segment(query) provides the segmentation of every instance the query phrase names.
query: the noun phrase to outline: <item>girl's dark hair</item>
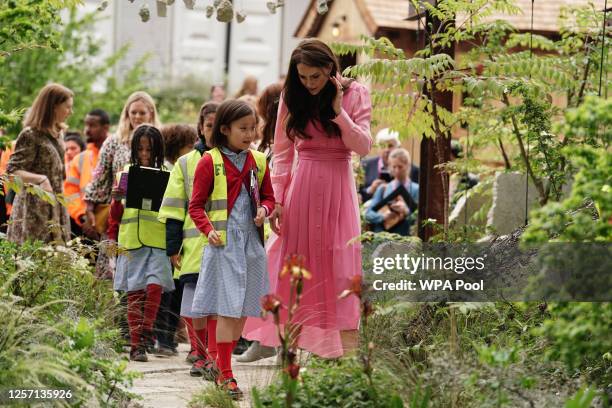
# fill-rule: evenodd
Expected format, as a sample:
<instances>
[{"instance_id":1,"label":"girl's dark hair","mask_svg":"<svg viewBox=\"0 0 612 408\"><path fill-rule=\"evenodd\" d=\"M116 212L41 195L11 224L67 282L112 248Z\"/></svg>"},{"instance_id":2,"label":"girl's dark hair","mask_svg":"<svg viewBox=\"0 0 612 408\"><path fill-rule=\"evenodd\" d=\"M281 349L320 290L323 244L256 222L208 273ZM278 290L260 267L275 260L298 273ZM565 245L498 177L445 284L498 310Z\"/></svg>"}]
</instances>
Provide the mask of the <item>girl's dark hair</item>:
<instances>
[{"instance_id":1,"label":"girl's dark hair","mask_svg":"<svg viewBox=\"0 0 612 408\"><path fill-rule=\"evenodd\" d=\"M265 88L258 101L257 108L259 116L263 119L264 123L262 131L262 141L258 148L259 151L263 152L274 142L274 135L277 119L278 106L282 88L281 84L272 84Z\"/></svg>"},{"instance_id":2,"label":"girl's dark hair","mask_svg":"<svg viewBox=\"0 0 612 408\"><path fill-rule=\"evenodd\" d=\"M311 38L302 41L294 50L291 57L283 91L283 98L288 110L288 115L286 123L286 129L288 137L293 140L294 136L304 139L312 138L304 132L308 123L313 120L319 120L326 134L330 137L340 137L340 128L332 120L336 115L333 109L332 104L337 92L335 85L329 80L318 95L311 95L301 82L298 74L297 65L301 63L310 67L331 68L330 76L334 77L339 70L338 61L329 47L320 40Z\"/></svg>"},{"instance_id":3,"label":"girl's dark hair","mask_svg":"<svg viewBox=\"0 0 612 408\"><path fill-rule=\"evenodd\" d=\"M221 104L217 110L213 130L212 141L213 147L219 147L223 146L227 147L228 143L227 137L221 131L221 126L231 126L231 123L244 117L252 114L256 119L257 117L256 112L250 104L244 101L238 100L227 100Z\"/></svg>"},{"instance_id":4,"label":"girl's dark hair","mask_svg":"<svg viewBox=\"0 0 612 408\"><path fill-rule=\"evenodd\" d=\"M184 124L169 124L162 127L161 132L164 142L165 156L169 161L173 163L178 159L181 148L182 149L186 146L193 146L197 140L197 135L196 131L192 126Z\"/></svg>"},{"instance_id":5,"label":"girl's dark hair","mask_svg":"<svg viewBox=\"0 0 612 408\"><path fill-rule=\"evenodd\" d=\"M220 105L216 102L211 101L203 104L200 109L199 114L197 126L197 137L204 141L204 136L201 132L201 128L204 123L205 119L208 114L215 113Z\"/></svg>"},{"instance_id":6,"label":"girl's dark hair","mask_svg":"<svg viewBox=\"0 0 612 408\"><path fill-rule=\"evenodd\" d=\"M145 137L148 138L151 146L151 167L158 168L162 168L164 161L164 145L163 138L160 131L154 126L144 124L137 127L132 137L131 148L131 165L140 165L138 158L138 150L141 138Z\"/></svg>"}]
</instances>

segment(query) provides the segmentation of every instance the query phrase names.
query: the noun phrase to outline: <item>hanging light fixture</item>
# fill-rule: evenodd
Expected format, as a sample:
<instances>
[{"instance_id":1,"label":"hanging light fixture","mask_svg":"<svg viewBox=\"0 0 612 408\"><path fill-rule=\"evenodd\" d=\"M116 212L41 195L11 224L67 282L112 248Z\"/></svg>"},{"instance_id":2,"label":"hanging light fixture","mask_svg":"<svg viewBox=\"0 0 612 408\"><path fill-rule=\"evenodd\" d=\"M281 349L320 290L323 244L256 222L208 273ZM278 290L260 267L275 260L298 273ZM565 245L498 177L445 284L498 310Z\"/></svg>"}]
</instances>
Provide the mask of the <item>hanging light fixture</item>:
<instances>
[{"instance_id":1,"label":"hanging light fixture","mask_svg":"<svg viewBox=\"0 0 612 408\"><path fill-rule=\"evenodd\" d=\"M341 30L347 19L346 15L342 15L335 20L332 25L331 33L334 38L336 38L340 37L342 30Z\"/></svg>"}]
</instances>

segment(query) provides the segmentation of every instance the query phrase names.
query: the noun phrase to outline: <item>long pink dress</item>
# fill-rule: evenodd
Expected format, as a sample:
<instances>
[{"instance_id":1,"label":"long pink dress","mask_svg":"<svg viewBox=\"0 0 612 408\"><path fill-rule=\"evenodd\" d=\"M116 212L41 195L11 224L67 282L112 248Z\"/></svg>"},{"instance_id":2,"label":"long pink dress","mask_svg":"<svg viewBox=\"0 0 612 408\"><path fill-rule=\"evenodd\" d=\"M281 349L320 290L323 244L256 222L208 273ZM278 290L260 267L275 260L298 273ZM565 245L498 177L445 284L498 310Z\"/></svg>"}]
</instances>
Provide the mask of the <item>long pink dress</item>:
<instances>
[{"instance_id":1,"label":"long pink dress","mask_svg":"<svg viewBox=\"0 0 612 408\"><path fill-rule=\"evenodd\" d=\"M369 153L373 141L370 134L371 102L366 86L353 82L344 93L341 114L334 120L341 130L341 138L328 138L319 123L309 123L304 131L313 138L305 140L298 138L291 142L285 130L286 107L281 98L273 148L274 158L272 181L276 202L283 204L281 236L271 238L267 247L271 292L276 293L287 305L289 297L289 277L277 278L286 255L299 254L305 257L306 268L312 273L312 279L304 281L304 290L297 318L304 326L297 346L323 357L335 358L343 354L340 331L358 329L360 316L358 301L354 296L339 300L340 293L349 286L351 278L362 273L361 247L359 243L347 244L360 234L360 221L357 195L351 160L351 151L363 156ZM274 346L279 345L276 327L270 317L265 320L249 318L242 335L247 338L260 341L263 345ZM295 151L297 151L297 164L293 166ZM286 322L286 313L282 318Z\"/></svg>"}]
</instances>

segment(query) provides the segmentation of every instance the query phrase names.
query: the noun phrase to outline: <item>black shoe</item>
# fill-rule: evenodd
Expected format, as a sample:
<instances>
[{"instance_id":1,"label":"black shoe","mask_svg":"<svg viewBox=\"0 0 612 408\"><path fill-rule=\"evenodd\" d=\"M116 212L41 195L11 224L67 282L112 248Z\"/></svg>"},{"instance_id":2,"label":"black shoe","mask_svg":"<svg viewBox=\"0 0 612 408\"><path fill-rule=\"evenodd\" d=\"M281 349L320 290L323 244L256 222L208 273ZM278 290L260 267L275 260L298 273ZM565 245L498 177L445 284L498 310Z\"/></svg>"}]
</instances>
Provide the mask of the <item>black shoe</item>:
<instances>
[{"instance_id":1,"label":"black shoe","mask_svg":"<svg viewBox=\"0 0 612 408\"><path fill-rule=\"evenodd\" d=\"M145 348L147 353L153 354L155 350L155 340L152 332L150 331L143 331L141 339L142 343L143 344Z\"/></svg>"},{"instance_id":2,"label":"black shoe","mask_svg":"<svg viewBox=\"0 0 612 408\"><path fill-rule=\"evenodd\" d=\"M237 344L232 353L234 355L240 355L245 352L248 348L250 343L245 339L241 336L240 338L237 343Z\"/></svg>"},{"instance_id":3,"label":"black shoe","mask_svg":"<svg viewBox=\"0 0 612 408\"><path fill-rule=\"evenodd\" d=\"M140 347L136 347L131 349L130 354L130 361L147 362L148 358L144 348L142 346Z\"/></svg>"}]
</instances>

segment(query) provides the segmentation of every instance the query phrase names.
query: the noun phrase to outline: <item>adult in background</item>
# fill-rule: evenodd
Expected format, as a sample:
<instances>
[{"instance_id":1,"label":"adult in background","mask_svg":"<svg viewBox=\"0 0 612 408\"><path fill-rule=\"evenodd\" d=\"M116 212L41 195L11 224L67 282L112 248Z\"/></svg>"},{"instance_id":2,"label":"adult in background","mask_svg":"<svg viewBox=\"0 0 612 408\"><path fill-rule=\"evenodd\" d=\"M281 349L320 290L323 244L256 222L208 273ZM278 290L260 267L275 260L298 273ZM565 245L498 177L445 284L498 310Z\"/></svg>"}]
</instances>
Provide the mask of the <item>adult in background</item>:
<instances>
[{"instance_id":1,"label":"adult in background","mask_svg":"<svg viewBox=\"0 0 612 408\"><path fill-rule=\"evenodd\" d=\"M235 97L237 99L245 95L257 96L258 92L258 81L256 77L252 75L247 75L244 79L241 87L236 94Z\"/></svg>"},{"instance_id":2,"label":"adult in background","mask_svg":"<svg viewBox=\"0 0 612 408\"><path fill-rule=\"evenodd\" d=\"M365 172L364 183L359 190L363 203L371 199L378 187L391 181L392 177L388 169L389 163L389 154L394 149L400 147L399 133L388 128L384 128L379 131L376 136L376 143L381 150L379 155L362 160L362 166ZM413 182L418 183L419 173L419 168L411 163L410 178Z\"/></svg>"},{"instance_id":3,"label":"adult in background","mask_svg":"<svg viewBox=\"0 0 612 408\"><path fill-rule=\"evenodd\" d=\"M160 127L154 99L148 93L141 91L136 91L129 96L122 110L116 133L105 140L100 151L98 163L93 173L93 179L85 190L86 215L89 222L105 240L112 188L116 174L123 170L124 166L130 163L130 146L133 132L140 124L150 124L158 128ZM102 278L110 278L112 274L112 266L104 252L102 250L97 262L96 275Z\"/></svg>"},{"instance_id":4,"label":"adult in background","mask_svg":"<svg viewBox=\"0 0 612 408\"><path fill-rule=\"evenodd\" d=\"M336 358L357 347L360 313L358 300L354 296L339 300L338 295L350 286L352 278L362 274L361 245L348 242L361 233L357 194L351 163L352 151L364 157L370 150L372 142L370 131L371 105L369 92L365 86L340 76L337 58L326 44L316 39L308 39L301 42L293 52L281 98L273 148L274 160L272 179L276 204L270 220L272 228L281 242L281 249L276 255L268 252L270 268L279 271L286 256L292 254L305 256L305 267L312 273L312 279L304 281L303 294L296 319L302 326L298 346L323 357ZM258 319L250 319L249 325L244 331L246 339L259 340L265 346L278 346L278 340L275 326L270 318L263 323ZM278 278L271 286L286 305L289 301L289 278ZM293 166L296 151L298 156L297 165ZM286 314L282 314L282 323L286 322Z\"/></svg>"},{"instance_id":5,"label":"adult in background","mask_svg":"<svg viewBox=\"0 0 612 408\"><path fill-rule=\"evenodd\" d=\"M15 148L7 167L7 173L21 178L24 182L35 184L50 193L58 194L63 193L63 184L65 172L64 161L63 133L66 128L65 121L72 114L73 94L71 90L59 84L50 84L42 88L33 103L24 121L24 128L17 138ZM69 218L66 208L58 203L50 204L34 195L23 190L16 195L10 219L7 236L10 241L21 243L27 240L40 240L46 242L66 242L70 236L70 227Z\"/></svg>"},{"instance_id":6,"label":"adult in background","mask_svg":"<svg viewBox=\"0 0 612 408\"><path fill-rule=\"evenodd\" d=\"M374 232L386 231L404 236L410 235L410 227L414 221L411 216L413 213L407 200L412 201L413 211L418 204L419 188L418 184L411 180L409 177L411 166L411 159L408 151L403 148L396 148L388 156L389 170L393 177L389 183L379 186L373 196L371 204L366 211L365 216L366 220L371 225ZM392 194L396 192L402 185L409 197L398 196L380 209L374 212L376 206L384 204L383 201Z\"/></svg>"},{"instance_id":7,"label":"adult in background","mask_svg":"<svg viewBox=\"0 0 612 408\"><path fill-rule=\"evenodd\" d=\"M210 92L210 100L211 102L222 103L226 98L226 92L224 86L219 84L214 84L216 85L212 85Z\"/></svg>"},{"instance_id":8,"label":"adult in background","mask_svg":"<svg viewBox=\"0 0 612 408\"><path fill-rule=\"evenodd\" d=\"M67 170L68 167L73 158L83 151L84 151L86 147L81 134L77 131L67 131L64 137L65 156L65 166Z\"/></svg>"},{"instance_id":9,"label":"adult in background","mask_svg":"<svg viewBox=\"0 0 612 408\"><path fill-rule=\"evenodd\" d=\"M67 170L67 176L64 185L64 189L67 201L67 207L71 220L71 226L73 234L78 235L85 235L87 238L95 240L99 239L99 234L86 216L86 205L84 201L85 190L87 186L92 180L93 176L93 172L97 165L101 147L108 136L110 121L109 115L103 109L94 109L85 116L84 123L85 127L84 131L87 138L87 145L86 150L79 154L71 161Z\"/></svg>"}]
</instances>

